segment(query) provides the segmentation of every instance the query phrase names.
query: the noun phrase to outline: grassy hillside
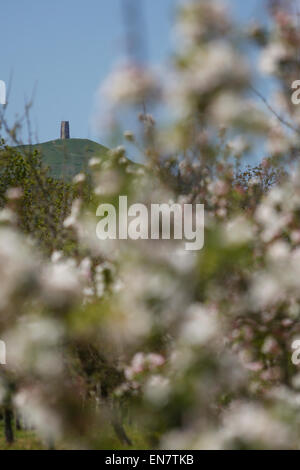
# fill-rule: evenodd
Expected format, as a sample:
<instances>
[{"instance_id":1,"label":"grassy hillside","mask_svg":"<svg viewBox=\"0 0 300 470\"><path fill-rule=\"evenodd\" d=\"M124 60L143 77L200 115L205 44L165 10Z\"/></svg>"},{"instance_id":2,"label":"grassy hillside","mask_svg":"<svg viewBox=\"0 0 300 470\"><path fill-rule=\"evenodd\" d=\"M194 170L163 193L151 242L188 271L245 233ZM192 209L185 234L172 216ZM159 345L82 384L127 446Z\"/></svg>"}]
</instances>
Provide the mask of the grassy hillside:
<instances>
[{"instance_id":1,"label":"grassy hillside","mask_svg":"<svg viewBox=\"0 0 300 470\"><path fill-rule=\"evenodd\" d=\"M63 140L59 139L39 144L31 145L32 150L38 149L41 153L44 164L50 167L52 176L57 178L62 177L69 179L81 171L87 169L89 159L96 156L105 157L107 153L108 149L97 143L87 139L73 139L75 138ZM26 150L30 146L26 145L20 148Z\"/></svg>"}]
</instances>

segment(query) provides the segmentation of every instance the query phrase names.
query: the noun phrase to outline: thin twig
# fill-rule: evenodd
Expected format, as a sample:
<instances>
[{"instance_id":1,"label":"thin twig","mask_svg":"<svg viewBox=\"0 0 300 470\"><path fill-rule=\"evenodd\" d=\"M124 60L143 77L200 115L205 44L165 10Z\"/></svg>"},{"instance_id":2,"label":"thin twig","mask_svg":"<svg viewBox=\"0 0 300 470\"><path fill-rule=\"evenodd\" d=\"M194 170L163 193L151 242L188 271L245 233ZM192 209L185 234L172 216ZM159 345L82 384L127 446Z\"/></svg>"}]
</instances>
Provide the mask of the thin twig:
<instances>
[{"instance_id":1,"label":"thin twig","mask_svg":"<svg viewBox=\"0 0 300 470\"><path fill-rule=\"evenodd\" d=\"M299 134L300 134L300 129L296 127L291 123L278 114L278 112L272 107L264 96L257 90L252 86L250 86L251 90L261 99L268 109L277 119L280 122L291 130Z\"/></svg>"}]
</instances>

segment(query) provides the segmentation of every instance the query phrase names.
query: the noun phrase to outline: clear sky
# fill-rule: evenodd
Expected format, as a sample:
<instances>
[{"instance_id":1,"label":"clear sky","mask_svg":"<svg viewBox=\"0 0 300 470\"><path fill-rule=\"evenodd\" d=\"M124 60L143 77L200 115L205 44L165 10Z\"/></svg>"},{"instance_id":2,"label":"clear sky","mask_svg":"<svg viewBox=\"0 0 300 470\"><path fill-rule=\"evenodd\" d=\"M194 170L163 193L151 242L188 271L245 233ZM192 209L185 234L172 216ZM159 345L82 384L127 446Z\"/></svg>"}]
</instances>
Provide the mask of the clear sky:
<instances>
[{"instance_id":1,"label":"clear sky","mask_svg":"<svg viewBox=\"0 0 300 470\"><path fill-rule=\"evenodd\" d=\"M97 89L114 65L126 52L126 31L122 5L123 0L1 0L1 14L0 45L1 49L0 78L8 83L12 75L12 85L9 101L8 114L11 120L17 114L23 114L25 97L29 98L36 87L32 117L33 128L37 130L38 140L42 142L57 138L59 134L59 125L61 120L70 120L71 137L84 138L95 138L90 129L90 121ZM171 31L172 20L177 0L136 0L142 4L144 21L143 30L146 34L147 53L148 63L160 65L167 57L172 48ZM263 13L263 0L226 0L233 12L239 20L260 19Z\"/></svg>"}]
</instances>

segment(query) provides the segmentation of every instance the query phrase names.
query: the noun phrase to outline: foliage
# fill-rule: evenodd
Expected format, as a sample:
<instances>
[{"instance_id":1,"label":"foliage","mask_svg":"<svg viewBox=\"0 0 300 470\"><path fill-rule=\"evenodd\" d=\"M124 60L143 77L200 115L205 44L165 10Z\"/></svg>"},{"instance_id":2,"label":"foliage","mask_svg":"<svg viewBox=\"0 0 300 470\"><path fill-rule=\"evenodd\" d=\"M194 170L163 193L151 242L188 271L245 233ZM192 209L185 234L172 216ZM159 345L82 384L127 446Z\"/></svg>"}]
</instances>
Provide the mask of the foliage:
<instances>
[{"instance_id":1,"label":"foliage","mask_svg":"<svg viewBox=\"0 0 300 470\"><path fill-rule=\"evenodd\" d=\"M7 217L17 215L16 223L23 232L29 235L33 235L40 248L50 253L55 249L63 249L66 245L67 238L64 232L63 222L66 217L75 194L72 185L60 180L56 180L49 176L48 168L44 168L39 154L36 150L21 154L18 149L6 146L3 142L0 152L0 207L9 209L12 213L6 213Z\"/></svg>"}]
</instances>

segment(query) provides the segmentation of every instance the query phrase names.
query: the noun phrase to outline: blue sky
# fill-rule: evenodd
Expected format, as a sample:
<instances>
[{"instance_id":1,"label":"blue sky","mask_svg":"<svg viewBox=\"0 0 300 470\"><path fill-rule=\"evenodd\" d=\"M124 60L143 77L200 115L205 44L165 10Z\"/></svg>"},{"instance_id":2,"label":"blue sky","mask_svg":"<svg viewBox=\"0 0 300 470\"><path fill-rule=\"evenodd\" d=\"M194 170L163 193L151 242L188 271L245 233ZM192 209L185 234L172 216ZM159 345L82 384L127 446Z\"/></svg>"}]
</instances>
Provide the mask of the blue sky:
<instances>
[{"instance_id":1,"label":"blue sky","mask_svg":"<svg viewBox=\"0 0 300 470\"><path fill-rule=\"evenodd\" d=\"M11 121L16 114L22 114L25 99L30 97L36 85L34 104L32 112L32 122L40 142L57 138L59 134L59 125L61 120L69 120L71 127L71 137L96 139L92 132L90 124L96 92L99 85L109 73L116 61L123 57L126 51L125 40L126 32L122 10L122 0L1 0L1 11L0 45L1 49L0 78L8 83L12 74L12 87L9 99L8 115ZM177 0L136 0L142 4L147 42L148 60L152 64L159 65L166 59L172 48L171 33L172 20ZM261 17L263 13L263 0L226 0L233 12L238 19L244 21Z\"/></svg>"}]
</instances>

